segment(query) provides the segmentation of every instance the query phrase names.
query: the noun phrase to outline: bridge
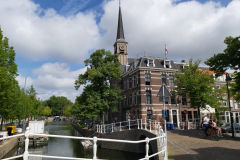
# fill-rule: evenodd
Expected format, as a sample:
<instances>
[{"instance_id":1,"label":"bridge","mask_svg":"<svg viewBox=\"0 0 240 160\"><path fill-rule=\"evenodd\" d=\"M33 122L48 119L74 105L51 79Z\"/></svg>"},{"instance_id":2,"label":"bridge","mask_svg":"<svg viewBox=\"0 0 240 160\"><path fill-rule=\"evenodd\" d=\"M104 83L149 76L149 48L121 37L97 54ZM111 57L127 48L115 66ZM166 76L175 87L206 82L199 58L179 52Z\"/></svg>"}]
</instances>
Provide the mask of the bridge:
<instances>
[{"instance_id":1,"label":"bridge","mask_svg":"<svg viewBox=\"0 0 240 160\"><path fill-rule=\"evenodd\" d=\"M104 125L95 125L92 129L94 132L94 134L98 134L98 137L93 134L93 138L89 137L66 136L60 135L36 134L30 133L29 128L28 127L25 133L0 139L4 139L16 137L25 136L25 150L24 154L4 159L4 160L16 158L21 157L25 160L28 160L28 157L57 158L55 159L72 159L85 160L89 160L89 158L61 157L57 156L37 155L28 153L29 136L42 136L60 138L64 138L85 140L89 140L93 142L93 156L92 160L101 160L96 157L97 153L97 145L99 145L103 148L108 148L112 149L129 151L133 152L142 153L146 153L145 158L139 160L149 160L150 158L154 158L154 160L162 159L166 160L168 159L167 148L167 138L166 131L164 132L159 122L154 120L138 119L136 120L131 120ZM165 123L165 129L166 127L166 121Z\"/></svg>"}]
</instances>

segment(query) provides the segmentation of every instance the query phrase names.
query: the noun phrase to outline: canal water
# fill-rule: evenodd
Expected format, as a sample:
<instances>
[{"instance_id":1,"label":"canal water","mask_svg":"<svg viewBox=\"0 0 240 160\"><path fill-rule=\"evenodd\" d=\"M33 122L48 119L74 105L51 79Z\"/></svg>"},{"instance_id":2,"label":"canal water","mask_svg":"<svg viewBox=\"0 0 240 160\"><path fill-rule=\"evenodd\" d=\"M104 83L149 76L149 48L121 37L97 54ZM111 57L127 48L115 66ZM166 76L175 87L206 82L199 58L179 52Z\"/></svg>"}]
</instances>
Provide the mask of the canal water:
<instances>
[{"instance_id":1,"label":"canal water","mask_svg":"<svg viewBox=\"0 0 240 160\"><path fill-rule=\"evenodd\" d=\"M92 153L92 149L85 151L81 145L80 140L69 139L57 138L51 138L50 136L48 146L34 147L30 147L29 149L29 153L32 154L37 154L55 156L73 157L78 158L91 158L93 157ZM97 156L99 159L118 160L135 160L140 159L144 157L144 154L140 154L128 152L119 151L99 148L97 150ZM69 122L59 121L61 122L53 122L46 124L45 129L45 130L49 132L49 134L58 135L76 136L80 136L80 134L73 128ZM17 146L8 153L4 158L11 157L14 155L18 155L23 153L24 151L24 147L19 147ZM30 157L29 160L54 160L56 159L40 158L34 157ZM14 160L22 160L22 158L18 158Z\"/></svg>"}]
</instances>

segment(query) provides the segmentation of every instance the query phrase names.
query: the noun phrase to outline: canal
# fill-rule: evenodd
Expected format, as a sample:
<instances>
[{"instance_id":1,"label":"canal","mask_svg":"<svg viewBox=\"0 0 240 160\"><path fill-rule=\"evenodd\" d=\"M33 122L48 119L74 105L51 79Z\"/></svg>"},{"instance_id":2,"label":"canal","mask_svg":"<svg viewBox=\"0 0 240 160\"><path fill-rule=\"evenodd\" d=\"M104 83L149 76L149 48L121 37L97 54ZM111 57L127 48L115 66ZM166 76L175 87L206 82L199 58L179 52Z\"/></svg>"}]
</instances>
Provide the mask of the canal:
<instances>
[{"instance_id":1,"label":"canal","mask_svg":"<svg viewBox=\"0 0 240 160\"><path fill-rule=\"evenodd\" d=\"M35 147L30 147L29 149L29 153L32 154L38 154L54 156L74 157L79 158L92 158L92 150L88 151L84 150L79 140L70 139L54 138L49 138L49 142L47 146ZM106 149L98 148L97 151L97 156L99 159L118 160L136 160L144 157L144 155L135 153L119 151ZM49 134L58 135L76 136L80 136L80 134L73 128L69 122L59 121L61 122L52 122L45 125L45 130L49 132ZM23 153L24 151L24 147L19 147L17 146L9 152L4 158L11 157L14 155L18 155ZM29 158L29 160L55 160L53 159L31 157L33 158ZM22 160L22 158L18 158L14 160Z\"/></svg>"}]
</instances>

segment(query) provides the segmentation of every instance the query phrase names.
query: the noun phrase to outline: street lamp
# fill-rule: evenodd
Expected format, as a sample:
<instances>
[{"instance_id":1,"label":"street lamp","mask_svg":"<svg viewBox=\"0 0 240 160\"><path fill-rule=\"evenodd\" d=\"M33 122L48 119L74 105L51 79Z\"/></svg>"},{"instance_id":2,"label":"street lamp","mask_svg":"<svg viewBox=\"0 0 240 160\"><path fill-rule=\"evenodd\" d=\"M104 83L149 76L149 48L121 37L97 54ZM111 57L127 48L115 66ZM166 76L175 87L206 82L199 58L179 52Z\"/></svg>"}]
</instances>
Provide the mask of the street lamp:
<instances>
[{"instance_id":1,"label":"street lamp","mask_svg":"<svg viewBox=\"0 0 240 160\"><path fill-rule=\"evenodd\" d=\"M233 122L233 115L231 110L230 101L229 90L228 85L228 81L231 81L233 79L228 75L230 74L226 73L226 80L227 86L228 100L230 114L231 126L232 132L232 136L234 139L234 135Z\"/></svg>"}]
</instances>

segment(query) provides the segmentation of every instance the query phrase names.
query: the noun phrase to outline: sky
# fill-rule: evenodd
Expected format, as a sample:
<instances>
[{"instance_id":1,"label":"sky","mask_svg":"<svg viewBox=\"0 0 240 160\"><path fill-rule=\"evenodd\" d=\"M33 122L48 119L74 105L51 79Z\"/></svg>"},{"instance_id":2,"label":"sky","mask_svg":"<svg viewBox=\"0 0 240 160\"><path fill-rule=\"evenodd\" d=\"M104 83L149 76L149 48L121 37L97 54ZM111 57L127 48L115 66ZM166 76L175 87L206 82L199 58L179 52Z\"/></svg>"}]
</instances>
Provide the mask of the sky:
<instances>
[{"instance_id":1,"label":"sky","mask_svg":"<svg viewBox=\"0 0 240 160\"><path fill-rule=\"evenodd\" d=\"M9 37L9 45L14 47L16 54L16 62L18 66L18 77L19 85L23 88L29 88L32 84L36 90L38 99L45 100L53 95L58 96L64 96L74 102L76 97L82 93L83 87L78 90L75 89L74 83L78 76L86 71L86 67L83 61L88 58L95 50L104 48L113 52L113 45L116 41L119 0L0 0L0 24L4 37ZM240 35L240 0L135 0L121 0L121 5L123 20L125 39L128 43L128 58L135 58L144 56L144 51L146 56L159 57L164 57L165 48L164 44L167 44L168 52L167 58L177 62L184 60L188 61L191 57L195 60L199 59L203 62L217 53L222 53L225 48L224 39L228 36L236 37Z\"/></svg>"}]
</instances>

